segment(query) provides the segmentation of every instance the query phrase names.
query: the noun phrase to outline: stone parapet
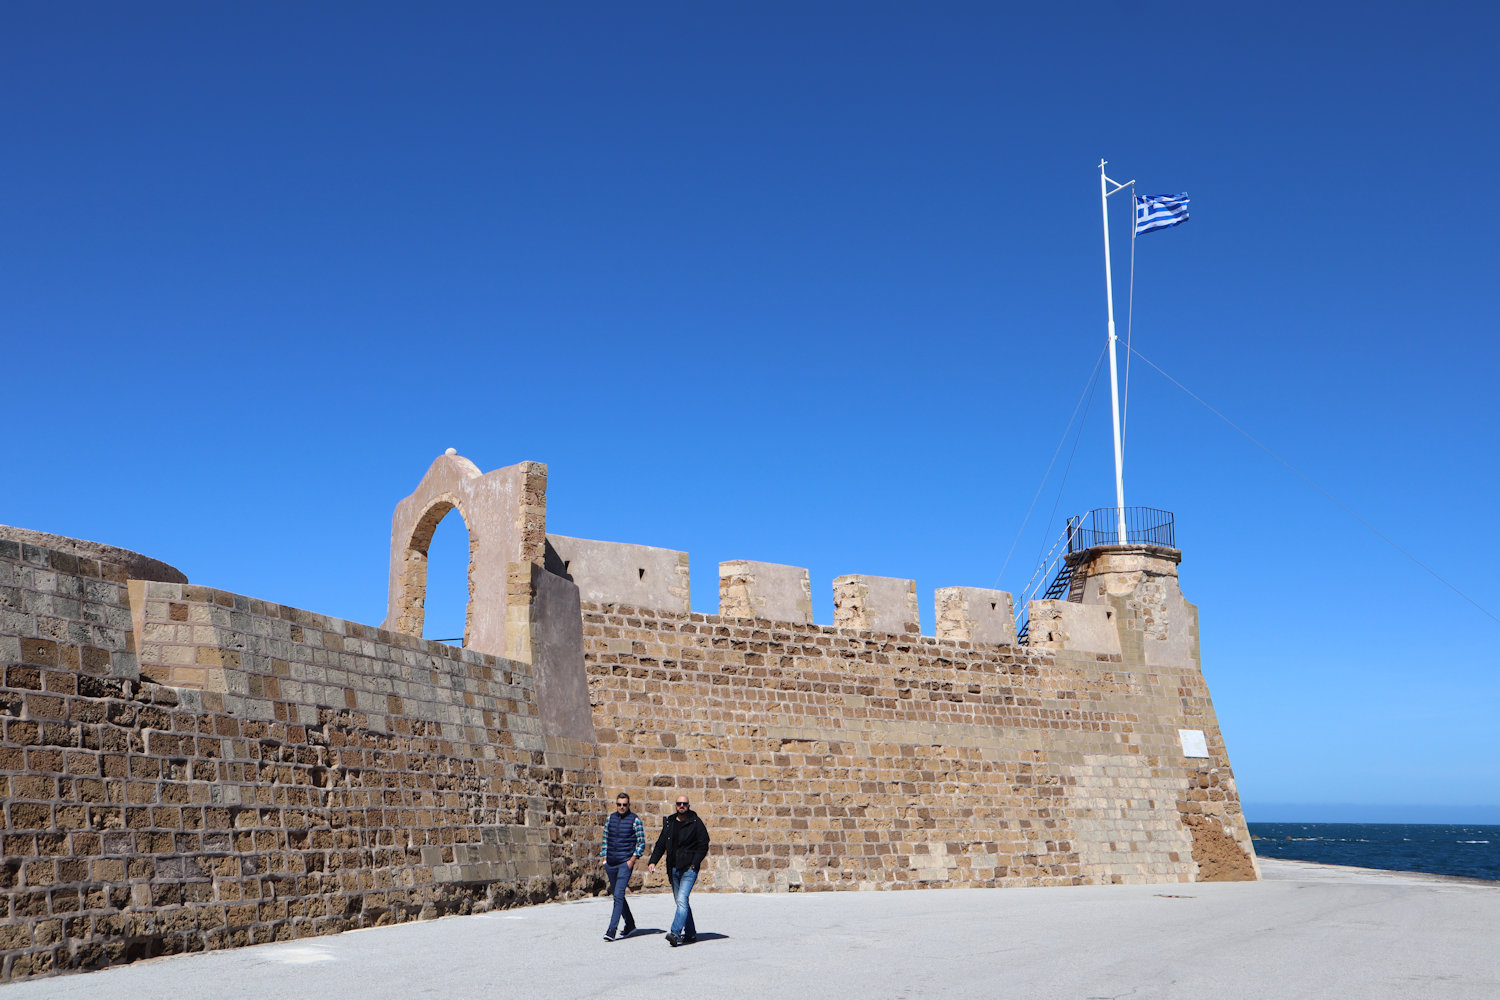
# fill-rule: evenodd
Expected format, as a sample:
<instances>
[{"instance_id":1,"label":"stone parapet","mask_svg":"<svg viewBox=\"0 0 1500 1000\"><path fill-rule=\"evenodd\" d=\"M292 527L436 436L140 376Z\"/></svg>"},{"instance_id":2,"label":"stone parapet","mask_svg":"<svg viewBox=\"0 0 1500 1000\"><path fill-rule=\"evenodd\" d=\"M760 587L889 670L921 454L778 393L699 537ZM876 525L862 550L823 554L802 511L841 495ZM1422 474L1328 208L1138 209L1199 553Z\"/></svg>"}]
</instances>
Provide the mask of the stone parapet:
<instances>
[{"instance_id":1,"label":"stone parapet","mask_svg":"<svg viewBox=\"0 0 1500 1000\"><path fill-rule=\"evenodd\" d=\"M81 562L74 564L84 575L122 583L129 579L178 583L188 583L188 577L178 569L157 559L120 547L4 525L0 525L0 538L50 551L62 557L65 563L68 555Z\"/></svg>"},{"instance_id":2,"label":"stone parapet","mask_svg":"<svg viewBox=\"0 0 1500 1000\"><path fill-rule=\"evenodd\" d=\"M1003 591L962 587L939 588L935 593L935 636L941 638L995 645L1012 645L1017 641L1012 595Z\"/></svg>"},{"instance_id":3,"label":"stone parapet","mask_svg":"<svg viewBox=\"0 0 1500 1000\"><path fill-rule=\"evenodd\" d=\"M658 547L575 538L549 534L546 538L545 569L577 585L581 600L597 603L611 603L663 610L690 610L689 558L687 553Z\"/></svg>"},{"instance_id":4,"label":"stone parapet","mask_svg":"<svg viewBox=\"0 0 1500 1000\"><path fill-rule=\"evenodd\" d=\"M1028 644L1033 648L1077 651L1117 656L1121 653L1120 636L1114 621L1114 612L1107 607L1074 603L1063 600L1037 600L1029 603L1029 631Z\"/></svg>"},{"instance_id":5,"label":"stone parapet","mask_svg":"<svg viewBox=\"0 0 1500 1000\"><path fill-rule=\"evenodd\" d=\"M743 560L720 562L719 570L720 590L720 615L732 618L744 618L801 623L812 622L813 616L809 570L804 568Z\"/></svg>"},{"instance_id":6,"label":"stone parapet","mask_svg":"<svg viewBox=\"0 0 1500 1000\"><path fill-rule=\"evenodd\" d=\"M914 580L858 575L846 575L834 579L834 623L836 627L900 635L920 633L919 613Z\"/></svg>"},{"instance_id":7,"label":"stone parapet","mask_svg":"<svg viewBox=\"0 0 1500 1000\"><path fill-rule=\"evenodd\" d=\"M319 705L358 711L371 731L390 732L419 721L433 734L461 745L464 752L483 756L487 731L498 726L511 734L512 744L526 750L544 750L533 672L528 664L201 586L133 581L128 586L134 642L141 676L175 688L196 691L195 703L244 718L283 721L303 725L316 723Z\"/></svg>"}]
</instances>

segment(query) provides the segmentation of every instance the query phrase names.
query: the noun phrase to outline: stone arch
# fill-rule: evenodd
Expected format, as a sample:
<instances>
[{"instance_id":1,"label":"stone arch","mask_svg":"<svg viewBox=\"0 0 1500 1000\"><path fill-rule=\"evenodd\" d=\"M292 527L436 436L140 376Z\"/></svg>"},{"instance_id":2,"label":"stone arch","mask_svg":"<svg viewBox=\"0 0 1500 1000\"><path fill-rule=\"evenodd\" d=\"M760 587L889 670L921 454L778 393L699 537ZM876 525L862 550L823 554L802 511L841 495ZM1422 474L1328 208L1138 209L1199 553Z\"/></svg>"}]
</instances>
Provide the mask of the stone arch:
<instances>
[{"instance_id":1,"label":"stone arch","mask_svg":"<svg viewBox=\"0 0 1500 1000\"><path fill-rule=\"evenodd\" d=\"M383 628L420 636L424 617L427 579L427 552L437 525L451 510L457 509L469 533L468 601L464 641L468 648L528 662L532 659L533 567L540 567L544 560L546 467L532 461L482 474L474 463L456 454L444 454L435 459L414 492L397 505L392 522L388 611Z\"/></svg>"},{"instance_id":2,"label":"stone arch","mask_svg":"<svg viewBox=\"0 0 1500 1000\"><path fill-rule=\"evenodd\" d=\"M468 541L467 582L463 645L470 645L474 610L473 602L475 590L475 536L457 498L448 493L435 498L418 519L403 554L402 578L395 630L421 636L425 622L428 559L430 547L438 525L451 513L456 512L464 526Z\"/></svg>"}]
</instances>

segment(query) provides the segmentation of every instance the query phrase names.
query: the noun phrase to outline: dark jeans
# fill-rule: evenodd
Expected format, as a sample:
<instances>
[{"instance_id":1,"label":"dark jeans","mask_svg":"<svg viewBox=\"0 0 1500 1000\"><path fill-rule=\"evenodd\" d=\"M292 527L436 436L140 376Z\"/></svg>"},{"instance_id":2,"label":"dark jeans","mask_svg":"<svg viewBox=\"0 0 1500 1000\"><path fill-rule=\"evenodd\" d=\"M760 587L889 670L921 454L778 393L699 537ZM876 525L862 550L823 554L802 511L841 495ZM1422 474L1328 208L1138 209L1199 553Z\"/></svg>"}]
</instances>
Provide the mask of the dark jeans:
<instances>
[{"instance_id":1,"label":"dark jeans","mask_svg":"<svg viewBox=\"0 0 1500 1000\"><path fill-rule=\"evenodd\" d=\"M674 917L671 927L671 933L676 936L696 937L696 928L689 902L689 897L698 875L696 870L690 868L681 870L669 870L668 874L676 906Z\"/></svg>"},{"instance_id":2,"label":"dark jeans","mask_svg":"<svg viewBox=\"0 0 1500 1000\"><path fill-rule=\"evenodd\" d=\"M613 935L622 916L626 928L633 930L635 922L626 898L626 894L632 871L630 867L623 861L618 864L606 864L610 891L613 896L613 907L607 933Z\"/></svg>"}]
</instances>

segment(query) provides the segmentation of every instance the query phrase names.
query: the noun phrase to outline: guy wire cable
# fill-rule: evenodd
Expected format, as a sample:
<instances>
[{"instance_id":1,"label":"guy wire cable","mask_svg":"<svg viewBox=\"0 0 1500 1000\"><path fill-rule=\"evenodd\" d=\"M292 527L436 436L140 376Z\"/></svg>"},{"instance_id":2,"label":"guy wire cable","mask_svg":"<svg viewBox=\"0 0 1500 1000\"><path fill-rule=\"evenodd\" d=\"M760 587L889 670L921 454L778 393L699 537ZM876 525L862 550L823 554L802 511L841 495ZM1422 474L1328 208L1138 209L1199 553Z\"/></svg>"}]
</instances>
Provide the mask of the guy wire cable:
<instances>
[{"instance_id":1,"label":"guy wire cable","mask_svg":"<svg viewBox=\"0 0 1500 1000\"><path fill-rule=\"evenodd\" d=\"M1281 464L1373 533L1488 617L1500 624L1500 618L1476 601L1354 511L1333 495L1185 386L1139 352L1134 351L1142 360L1180 389Z\"/></svg>"},{"instance_id":2,"label":"guy wire cable","mask_svg":"<svg viewBox=\"0 0 1500 1000\"><path fill-rule=\"evenodd\" d=\"M1107 350L1107 343L1099 354L1057 446L1020 527L1014 539L995 581L996 587L1000 583L1006 569L1046 483L1057 457L1066 441L1078 412L1091 392L1101 363Z\"/></svg>"},{"instance_id":3,"label":"guy wire cable","mask_svg":"<svg viewBox=\"0 0 1500 1000\"><path fill-rule=\"evenodd\" d=\"M1038 561L1042 559L1047 541L1050 537L1055 518L1072 464L1083 435L1083 431L1094 393L1091 388L1078 428L1068 462L1061 477L1053 507L1039 547ZM1092 385L1097 388L1098 381L1096 377Z\"/></svg>"}]
</instances>

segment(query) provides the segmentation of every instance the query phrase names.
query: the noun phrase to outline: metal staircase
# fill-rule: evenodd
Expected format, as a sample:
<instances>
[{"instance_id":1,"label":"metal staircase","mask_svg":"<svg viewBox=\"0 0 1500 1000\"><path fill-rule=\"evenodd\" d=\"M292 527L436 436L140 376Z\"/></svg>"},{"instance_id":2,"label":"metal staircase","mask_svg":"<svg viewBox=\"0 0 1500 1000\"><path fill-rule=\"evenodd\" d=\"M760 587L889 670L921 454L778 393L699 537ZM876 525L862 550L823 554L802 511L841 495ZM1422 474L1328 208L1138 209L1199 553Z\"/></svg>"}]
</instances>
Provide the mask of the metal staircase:
<instances>
[{"instance_id":1,"label":"metal staircase","mask_svg":"<svg viewBox=\"0 0 1500 1000\"><path fill-rule=\"evenodd\" d=\"M1061 565L1045 590L1038 599L1045 600L1065 599L1076 602L1082 596L1074 597L1075 564L1064 559ZM1030 598L1018 613L1017 643L1027 645L1029 633L1029 608ZM1079 584L1083 580L1078 578Z\"/></svg>"},{"instance_id":2,"label":"metal staircase","mask_svg":"<svg viewBox=\"0 0 1500 1000\"><path fill-rule=\"evenodd\" d=\"M1036 599L1051 600L1067 596L1070 600L1075 566L1065 557L1075 550L1076 539L1081 519L1076 517L1068 517L1065 532L1057 539L1047 557L1039 562L1036 572L1023 590L1015 609L1017 624L1017 643L1028 644L1029 628L1029 603ZM1045 580L1055 565L1056 571L1042 592L1041 581Z\"/></svg>"},{"instance_id":3,"label":"metal staircase","mask_svg":"<svg viewBox=\"0 0 1500 1000\"><path fill-rule=\"evenodd\" d=\"M1063 598L1072 600L1072 594L1074 578L1074 564L1065 561L1043 594L1041 599L1048 600Z\"/></svg>"},{"instance_id":4,"label":"metal staircase","mask_svg":"<svg viewBox=\"0 0 1500 1000\"><path fill-rule=\"evenodd\" d=\"M1075 574L1076 563L1069 556L1095 546L1119 544L1118 523L1120 511L1116 508L1100 508L1080 517L1069 517L1065 530L1055 543L1046 558L1042 559L1015 607L1018 644L1029 644L1029 605L1032 600L1066 600L1073 603L1082 602L1084 578ZM1175 547L1175 525L1172 513L1152 508L1124 508L1126 527L1126 543ZM1056 570L1043 590L1041 581L1046 580Z\"/></svg>"}]
</instances>

